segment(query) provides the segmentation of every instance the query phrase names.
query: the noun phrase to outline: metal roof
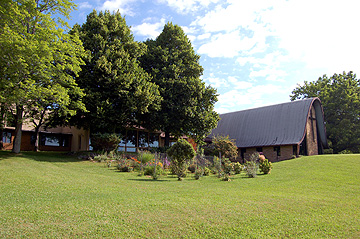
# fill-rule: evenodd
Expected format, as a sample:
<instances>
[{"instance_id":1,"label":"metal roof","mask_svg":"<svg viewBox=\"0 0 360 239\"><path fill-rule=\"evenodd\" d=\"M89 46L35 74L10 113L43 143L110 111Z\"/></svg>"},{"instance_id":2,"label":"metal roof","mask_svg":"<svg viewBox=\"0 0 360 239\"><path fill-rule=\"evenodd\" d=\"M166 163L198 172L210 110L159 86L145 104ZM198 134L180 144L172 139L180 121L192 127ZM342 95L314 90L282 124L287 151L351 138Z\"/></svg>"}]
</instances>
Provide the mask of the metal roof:
<instances>
[{"instance_id":1,"label":"metal roof","mask_svg":"<svg viewBox=\"0 0 360 239\"><path fill-rule=\"evenodd\" d=\"M223 114L219 115L221 119L216 127L208 137L211 137L219 135L228 136L232 139L235 139L236 145L241 148L284 145L289 145L300 144L303 140L305 136L306 123L312 106L314 105L317 122L317 126L319 133L320 142L323 144L324 148L328 148L326 137L323 112L320 100L317 98L310 98L291 102L268 106L246 110Z\"/></svg>"}]
</instances>

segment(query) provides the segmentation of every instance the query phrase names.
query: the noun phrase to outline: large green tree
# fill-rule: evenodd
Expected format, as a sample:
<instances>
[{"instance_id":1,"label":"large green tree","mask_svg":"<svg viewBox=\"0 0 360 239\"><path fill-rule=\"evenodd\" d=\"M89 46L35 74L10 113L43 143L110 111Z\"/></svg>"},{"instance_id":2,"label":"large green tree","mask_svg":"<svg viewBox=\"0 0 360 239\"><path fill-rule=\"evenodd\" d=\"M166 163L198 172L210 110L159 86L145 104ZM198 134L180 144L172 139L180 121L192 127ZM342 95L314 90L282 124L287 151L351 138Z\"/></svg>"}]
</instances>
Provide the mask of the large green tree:
<instances>
[{"instance_id":1,"label":"large green tree","mask_svg":"<svg viewBox=\"0 0 360 239\"><path fill-rule=\"evenodd\" d=\"M81 69L80 65L84 63L81 59L84 52L81 42L77 36L66 34L62 28L67 28L67 23L61 19L69 18L69 13L76 7L70 0L2 0L0 7L0 78L1 104L10 110L14 110L16 124L15 131L15 138L13 144L13 152L20 153L22 127L23 121L30 117L35 118L45 110L55 112L61 112L65 115L73 115L77 109L85 109L81 102L82 92L75 82L74 78Z\"/></svg>"},{"instance_id":2,"label":"large green tree","mask_svg":"<svg viewBox=\"0 0 360 239\"><path fill-rule=\"evenodd\" d=\"M161 130L165 132L165 145L168 146L170 135L177 136L188 135L194 137L198 142L206 136L216 125L219 119L218 115L214 110L214 105L217 101L217 94L215 89L206 85L200 78L203 72L203 69L199 62L200 56L195 53L190 41L180 26L167 23L162 32L155 40L148 40L145 42L148 47L148 51L140 60L144 69L153 77L151 80L159 86L160 93L163 98L161 105L161 109L147 114L143 121L147 128Z\"/></svg>"},{"instance_id":3,"label":"large green tree","mask_svg":"<svg viewBox=\"0 0 360 239\"><path fill-rule=\"evenodd\" d=\"M108 11L97 13L95 10L88 15L85 23L81 26L75 25L72 32L78 32L86 50L89 52L89 56L85 59L86 65L82 66L82 71L77 79L78 84L86 91L85 102L88 113L83 113L78 115L79 124L90 128L91 132L109 133L113 132L118 128L129 126L138 125L138 116L152 110L158 108L158 104L161 99L159 95L158 88L155 84L150 82L150 76L140 67L138 58L144 54L146 50L146 45L135 41L130 29L126 24L126 22L119 12L115 12L112 14Z\"/></svg>"},{"instance_id":4,"label":"large green tree","mask_svg":"<svg viewBox=\"0 0 360 239\"><path fill-rule=\"evenodd\" d=\"M291 100L315 97L319 97L322 102L326 124L326 127L328 138L331 142L334 152L337 153L343 150L350 150L354 152L359 152L360 148L360 80L356 79L356 75L351 71L347 73L335 74L330 77L325 75L321 77L316 81L310 82L305 81L303 85L299 85L292 91Z\"/></svg>"}]
</instances>

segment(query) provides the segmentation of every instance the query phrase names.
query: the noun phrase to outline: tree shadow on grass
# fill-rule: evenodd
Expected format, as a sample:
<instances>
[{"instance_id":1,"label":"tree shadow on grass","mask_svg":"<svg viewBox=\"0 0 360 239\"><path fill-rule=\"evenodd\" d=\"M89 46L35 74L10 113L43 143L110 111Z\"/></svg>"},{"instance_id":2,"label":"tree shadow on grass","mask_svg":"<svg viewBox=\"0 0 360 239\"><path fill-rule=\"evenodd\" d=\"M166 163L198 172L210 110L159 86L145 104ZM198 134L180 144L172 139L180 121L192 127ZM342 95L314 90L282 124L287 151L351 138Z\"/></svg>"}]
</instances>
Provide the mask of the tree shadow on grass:
<instances>
[{"instance_id":1,"label":"tree shadow on grass","mask_svg":"<svg viewBox=\"0 0 360 239\"><path fill-rule=\"evenodd\" d=\"M0 160L1 160L14 157L15 156L17 156L9 151L0 151Z\"/></svg>"},{"instance_id":2,"label":"tree shadow on grass","mask_svg":"<svg viewBox=\"0 0 360 239\"><path fill-rule=\"evenodd\" d=\"M16 154L9 151L0 151L0 160L8 158L28 158L26 159L42 162L58 162L62 163L77 162L84 161L83 159L79 159L75 156L73 155L69 155L69 153L65 152L28 152L30 151L22 152Z\"/></svg>"},{"instance_id":3,"label":"tree shadow on grass","mask_svg":"<svg viewBox=\"0 0 360 239\"><path fill-rule=\"evenodd\" d=\"M155 180L151 178L141 178L137 179L127 179L131 181L147 182L167 182L171 180L163 179L159 179Z\"/></svg>"}]
</instances>

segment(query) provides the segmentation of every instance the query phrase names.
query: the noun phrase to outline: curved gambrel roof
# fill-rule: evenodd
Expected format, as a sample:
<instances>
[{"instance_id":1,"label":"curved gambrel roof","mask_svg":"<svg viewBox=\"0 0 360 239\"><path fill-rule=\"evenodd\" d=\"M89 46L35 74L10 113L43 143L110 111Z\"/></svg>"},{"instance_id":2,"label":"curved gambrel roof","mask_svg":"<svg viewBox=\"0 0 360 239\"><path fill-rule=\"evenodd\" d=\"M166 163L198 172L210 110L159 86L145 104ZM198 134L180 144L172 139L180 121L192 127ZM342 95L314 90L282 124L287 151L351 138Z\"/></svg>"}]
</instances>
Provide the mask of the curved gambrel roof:
<instances>
[{"instance_id":1,"label":"curved gambrel roof","mask_svg":"<svg viewBox=\"0 0 360 239\"><path fill-rule=\"evenodd\" d=\"M306 132L306 123L310 113L311 106L314 106L317 122L317 126L319 134L319 139L325 149L328 147L326 137L326 133L322 106L319 98L310 98L286 103L269 106L224 114L219 115L221 119L218 123L217 127L212 132L209 137L219 135L228 136L235 140L237 146L241 148L284 145L289 145L300 144L304 139Z\"/></svg>"}]
</instances>

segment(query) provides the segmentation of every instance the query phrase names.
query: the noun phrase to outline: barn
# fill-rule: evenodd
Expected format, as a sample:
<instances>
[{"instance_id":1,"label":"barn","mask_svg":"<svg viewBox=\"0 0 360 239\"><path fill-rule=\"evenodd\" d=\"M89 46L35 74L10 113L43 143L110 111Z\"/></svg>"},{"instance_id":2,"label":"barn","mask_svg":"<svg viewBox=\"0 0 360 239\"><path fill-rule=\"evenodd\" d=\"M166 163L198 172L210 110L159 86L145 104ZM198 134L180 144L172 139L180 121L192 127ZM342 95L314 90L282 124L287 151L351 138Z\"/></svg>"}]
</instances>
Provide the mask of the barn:
<instances>
[{"instance_id":1,"label":"barn","mask_svg":"<svg viewBox=\"0 0 360 239\"><path fill-rule=\"evenodd\" d=\"M313 155L322 154L324 149L328 148L324 118L323 109L319 98L311 98L300 100L279 104L229 113L219 115L221 119L216 127L206 139L211 142L211 138L219 135L224 136L228 136L232 139L234 139L239 151L239 155L242 160L247 159L254 152L261 152L272 162L289 159L301 155Z\"/></svg>"}]
</instances>

